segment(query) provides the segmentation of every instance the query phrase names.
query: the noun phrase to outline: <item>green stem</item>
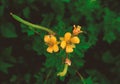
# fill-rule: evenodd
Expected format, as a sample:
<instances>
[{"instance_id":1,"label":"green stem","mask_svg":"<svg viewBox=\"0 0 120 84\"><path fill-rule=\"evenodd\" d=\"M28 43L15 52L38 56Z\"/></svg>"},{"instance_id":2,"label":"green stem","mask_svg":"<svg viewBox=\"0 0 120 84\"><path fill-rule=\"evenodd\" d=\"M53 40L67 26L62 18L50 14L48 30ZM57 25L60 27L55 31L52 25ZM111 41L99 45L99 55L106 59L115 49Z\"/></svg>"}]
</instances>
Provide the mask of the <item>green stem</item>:
<instances>
[{"instance_id":1,"label":"green stem","mask_svg":"<svg viewBox=\"0 0 120 84\"><path fill-rule=\"evenodd\" d=\"M27 21L26 21L18 16L12 13L9 14L16 20L26 25L34 28L43 30L49 32L51 34L55 34L53 31L45 27L34 24Z\"/></svg>"},{"instance_id":2,"label":"green stem","mask_svg":"<svg viewBox=\"0 0 120 84\"><path fill-rule=\"evenodd\" d=\"M68 68L69 65L67 64L65 64L63 71L58 73L57 76L61 76L62 77L66 75Z\"/></svg>"},{"instance_id":3,"label":"green stem","mask_svg":"<svg viewBox=\"0 0 120 84\"><path fill-rule=\"evenodd\" d=\"M52 71L52 68L47 75L47 77L45 79L44 84L47 84L47 81Z\"/></svg>"},{"instance_id":4,"label":"green stem","mask_svg":"<svg viewBox=\"0 0 120 84\"><path fill-rule=\"evenodd\" d=\"M77 71L77 73L81 79L83 83L84 84L86 84L82 75Z\"/></svg>"}]
</instances>

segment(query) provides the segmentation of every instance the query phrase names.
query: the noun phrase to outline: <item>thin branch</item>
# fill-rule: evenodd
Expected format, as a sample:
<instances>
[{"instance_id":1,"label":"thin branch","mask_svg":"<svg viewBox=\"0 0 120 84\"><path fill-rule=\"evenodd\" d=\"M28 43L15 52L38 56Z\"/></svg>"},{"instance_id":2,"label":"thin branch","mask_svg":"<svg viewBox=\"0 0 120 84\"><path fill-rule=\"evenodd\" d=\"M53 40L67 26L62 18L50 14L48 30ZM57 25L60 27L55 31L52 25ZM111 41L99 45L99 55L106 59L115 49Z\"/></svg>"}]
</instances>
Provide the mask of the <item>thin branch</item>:
<instances>
[{"instance_id":1,"label":"thin branch","mask_svg":"<svg viewBox=\"0 0 120 84\"><path fill-rule=\"evenodd\" d=\"M82 80L83 84L86 84L82 75L76 70L76 72L80 78Z\"/></svg>"},{"instance_id":2,"label":"thin branch","mask_svg":"<svg viewBox=\"0 0 120 84\"><path fill-rule=\"evenodd\" d=\"M52 72L52 68L48 73L45 79L44 84L47 84L47 81L50 76Z\"/></svg>"}]
</instances>

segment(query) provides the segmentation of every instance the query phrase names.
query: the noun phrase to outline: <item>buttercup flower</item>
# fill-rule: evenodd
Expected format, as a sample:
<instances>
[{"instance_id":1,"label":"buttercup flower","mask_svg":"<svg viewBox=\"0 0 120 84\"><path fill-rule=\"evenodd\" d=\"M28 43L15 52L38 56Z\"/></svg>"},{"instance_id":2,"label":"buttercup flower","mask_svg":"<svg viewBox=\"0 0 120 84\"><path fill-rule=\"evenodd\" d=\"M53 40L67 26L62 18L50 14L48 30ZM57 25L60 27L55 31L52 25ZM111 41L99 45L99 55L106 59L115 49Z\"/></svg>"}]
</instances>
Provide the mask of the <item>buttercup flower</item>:
<instances>
[{"instance_id":1,"label":"buttercup flower","mask_svg":"<svg viewBox=\"0 0 120 84\"><path fill-rule=\"evenodd\" d=\"M73 52L73 48L75 48L75 44L76 44L80 43L80 39L76 36L71 36L73 35L69 32L65 33L64 37L62 37L60 38L61 42L60 47L61 45L62 49L65 49L66 47L66 52L69 53Z\"/></svg>"},{"instance_id":2,"label":"buttercup flower","mask_svg":"<svg viewBox=\"0 0 120 84\"><path fill-rule=\"evenodd\" d=\"M57 52L59 51L58 44L56 37L53 35L45 35L44 38L44 40L48 46L47 51L47 52L52 53L54 52L52 51Z\"/></svg>"},{"instance_id":3,"label":"buttercup flower","mask_svg":"<svg viewBox=\"0 0 120 84\"><path fill-rule=\"evenodd\" d=\"M73 35L79 35L77 34L84 32L82 31L81 30L81 26L78 25L78 26L73 25L73 29L74 27L73 31Z\"/></svg>"}]
</instances>

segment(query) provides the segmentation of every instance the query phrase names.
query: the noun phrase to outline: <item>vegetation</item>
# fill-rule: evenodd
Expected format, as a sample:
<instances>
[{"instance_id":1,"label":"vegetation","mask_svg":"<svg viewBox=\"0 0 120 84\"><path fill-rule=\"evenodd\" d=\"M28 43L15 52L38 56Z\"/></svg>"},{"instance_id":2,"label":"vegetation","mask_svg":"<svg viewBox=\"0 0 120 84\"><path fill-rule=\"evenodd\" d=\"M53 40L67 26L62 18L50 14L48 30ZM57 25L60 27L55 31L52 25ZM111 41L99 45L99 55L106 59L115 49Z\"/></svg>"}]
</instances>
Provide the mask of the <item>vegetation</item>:
<instances>
[{"instance_id":1,"label":"vegetation","mask_svg":"<svg viewBox=\"0 0 120 84\"><path fill-rule=\"evenodd\" d=\"M102 0L0 0L0 84L60 84L119 84L120 72L120 52L119 54L120 42L120 10L119 1L109 0L108 1ZM76 34L76 30L79 30L79 33Z\"/></svg>"}]
</instances>

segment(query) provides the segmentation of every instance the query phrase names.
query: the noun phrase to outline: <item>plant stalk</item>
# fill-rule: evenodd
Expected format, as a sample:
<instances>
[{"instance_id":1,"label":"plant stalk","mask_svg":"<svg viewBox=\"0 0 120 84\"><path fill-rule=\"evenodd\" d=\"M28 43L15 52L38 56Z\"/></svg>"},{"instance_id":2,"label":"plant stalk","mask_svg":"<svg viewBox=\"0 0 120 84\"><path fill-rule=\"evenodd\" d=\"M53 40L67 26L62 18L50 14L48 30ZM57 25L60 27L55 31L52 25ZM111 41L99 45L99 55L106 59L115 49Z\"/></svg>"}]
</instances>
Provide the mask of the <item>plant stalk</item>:
<instances>
[{"instance_id":1,"label":"plant stalk","mask_svg":"<svg viewBox=\"0 0 120 84\"><path fill-rule=\"evenodd\" d=\"M45 27L31 23L23 19L16 15L12 13L9 14L16 20L24 24L33 28L39 29L49 32L49 33L54 35L56 33L51 30Z\"/></svg>"}]
</instances>

